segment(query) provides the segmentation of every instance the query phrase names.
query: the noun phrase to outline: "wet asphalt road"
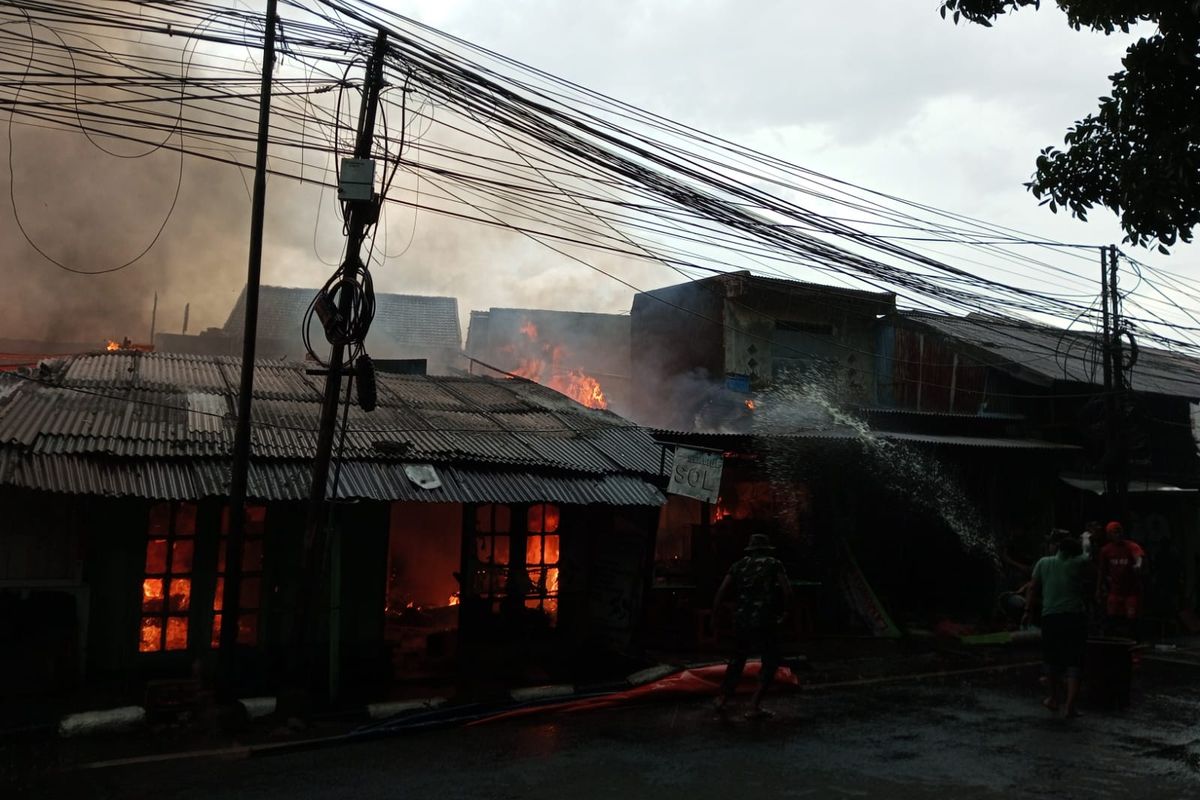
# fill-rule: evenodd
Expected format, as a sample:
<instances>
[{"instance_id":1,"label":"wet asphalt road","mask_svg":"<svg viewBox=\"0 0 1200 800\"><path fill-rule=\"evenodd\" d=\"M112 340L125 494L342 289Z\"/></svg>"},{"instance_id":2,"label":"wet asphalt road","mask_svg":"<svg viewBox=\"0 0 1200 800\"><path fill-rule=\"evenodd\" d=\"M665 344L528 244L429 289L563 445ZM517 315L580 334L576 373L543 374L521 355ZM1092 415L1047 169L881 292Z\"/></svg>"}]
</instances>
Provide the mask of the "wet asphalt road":
<instances>
[{"instance_id":1,"label":"wet asphalt road","mask_svg":"<svg viewBox=\"0 0 1200 800\"><path fill-rule=\"evenodd\" d=\"M1032 797L1081 798L1200 798L1200 671L1192 668L1140 691L1135 708L1119 716L1095 712L1072 723L1049 717L1027 675L987 683L915 684L793 694L774 698L775 720L752 724L735 715L727 724L716 720L704 702L692 701L570 715L540 716L306 752L249 759L201 759L76 773L60 791L78 800L129 798L350 799L395 798L554 798L558 800L658 798L811 797L953 798Z\"/></svg>"}]
</instances>

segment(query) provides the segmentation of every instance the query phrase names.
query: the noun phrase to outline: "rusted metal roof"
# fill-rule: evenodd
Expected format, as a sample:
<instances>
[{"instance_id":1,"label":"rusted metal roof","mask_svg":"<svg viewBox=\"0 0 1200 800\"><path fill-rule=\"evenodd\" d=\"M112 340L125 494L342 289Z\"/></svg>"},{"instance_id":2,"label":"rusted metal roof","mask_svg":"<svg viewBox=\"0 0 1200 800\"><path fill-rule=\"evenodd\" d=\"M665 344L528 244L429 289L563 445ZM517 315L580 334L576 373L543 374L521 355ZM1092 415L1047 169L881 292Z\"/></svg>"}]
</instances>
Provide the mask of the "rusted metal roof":
<instances>
[{"instance_id":1,"label":"rusted metal roof","mask_svg":"<svg viewBox=\"0 0 1200 800\"><path fill-rule=\"evenodd\" d=\"M659 448L647 431L609 412L588 409L543 386L524 380L471 376L380 375L379 408L368 414L352 404L345 435L334 438L343 465L340 495L376 499L455 497L492 502L515 497L570 502L658 504L663 498L650 481L658 474ZM27 374L0 374L0 484L63 492L150 497L196 497L225 493L234 431L239 361L230 357L120 352L63 357ZM305 496L320 410L319 379L305 374L305 364L266 360L256 365L251 493L264 499L299 499ZM448 477L434 494L410 485L401 467L407 463L431 464Z\"/></svg>"}]
</instances>

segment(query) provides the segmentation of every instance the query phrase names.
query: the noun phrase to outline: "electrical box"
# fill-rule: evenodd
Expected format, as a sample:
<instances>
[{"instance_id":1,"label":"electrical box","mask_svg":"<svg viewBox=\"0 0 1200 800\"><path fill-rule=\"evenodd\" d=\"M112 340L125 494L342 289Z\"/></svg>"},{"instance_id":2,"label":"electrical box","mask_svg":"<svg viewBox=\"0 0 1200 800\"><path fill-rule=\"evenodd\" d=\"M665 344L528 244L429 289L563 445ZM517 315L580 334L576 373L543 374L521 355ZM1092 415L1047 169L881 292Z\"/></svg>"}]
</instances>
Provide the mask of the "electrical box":
<instances>
[{"instance_id":1,"label":"electrical box","mask_svg":"<svg viewBox=\"0 0 1200 800\"><path fill-rule=\"evenodd\" d=\"M371 159L345 158L341 161L338 190L340 199L347 201L370 201L373 196L375 169L375 161Z\"/></svg>"}]
</instances>

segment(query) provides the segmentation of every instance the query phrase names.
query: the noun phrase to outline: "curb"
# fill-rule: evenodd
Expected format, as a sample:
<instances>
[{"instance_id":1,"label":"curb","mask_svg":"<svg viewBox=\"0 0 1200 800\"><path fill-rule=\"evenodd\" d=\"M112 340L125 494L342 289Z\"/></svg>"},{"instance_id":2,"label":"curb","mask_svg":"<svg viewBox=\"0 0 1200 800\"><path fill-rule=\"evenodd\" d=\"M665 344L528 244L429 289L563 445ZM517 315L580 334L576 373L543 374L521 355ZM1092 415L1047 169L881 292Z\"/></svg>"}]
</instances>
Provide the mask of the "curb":
<instances>
[{"instance_id":1,"label":"curb","mask_svg":"<svg viewBox=\"0 0 1200 800\"><path fill-rule=\"evenodd\" d=\"M685 670L724 662L714 660L683 665L659 664L629 674L624 679L591 686L561 684L516 688L507 692L507 701L514 706L540 705L612 693L649 684ZM420 727L433 726L474 714L479 705L455 703L444 697L438 696L406 701L384 701L346 709L340 716L347 719L362 719L379 726L404 725L407 719ZM108 710L83 712L62 717L58 725L58 734L62 739L130 731L145 726L146 710L139 706L128 706ZM1034 661L1017 662L962 669L903 674L818 683L801 683L800 691L808 691L991 673L1028 668L1040 662ZM252 697L238 700L250 720L261 719L275 713L276 697ZM489 707L488 714L510 706L503 704ZM290 745L280 744L263 749L284 749ZM1151 660L1169 662L1175 659L1147 657Z\"/></svg>"},{"instance_id":2,"label":"curb","mask_svg":"<svg viewBox=\"0 0 1200 800\"><path fill-rule=\"evenodd\" d=\"M127 732L144 727L148 716L145 708L141 706L126 706L109 709L88 711L64 715L58 722L57 733L60 738L73 738ZM248 719L255 720L269 716L275 712L277 702L275 697L240 698L237 703L242 707Z\"/></svg>"},{"instance_id":3,"label":"curb","mask_svg":"<svg viewBox=\"0 0 1200 800\"><path fill-rule=\"evenodd\" d=\"M60 737L67 738L125 731L141 726L146 720L146 710L139 706L127 706L106 710L82 712L65 716L59 721L58 732Z\"/></svg>"},{"instance_id":4,"label":"curb","mask_svg":"<svg viewBox=\"0 0 1200 800\"><path fill-rule=\"evenodd\" d=\"M405 701L390 701L368 704L365 708L367 717L372 720L380 720L408 713L431 710L444 705L448 701L443 697L433 697L424 699Z\"/></svg>"}]
</instances>

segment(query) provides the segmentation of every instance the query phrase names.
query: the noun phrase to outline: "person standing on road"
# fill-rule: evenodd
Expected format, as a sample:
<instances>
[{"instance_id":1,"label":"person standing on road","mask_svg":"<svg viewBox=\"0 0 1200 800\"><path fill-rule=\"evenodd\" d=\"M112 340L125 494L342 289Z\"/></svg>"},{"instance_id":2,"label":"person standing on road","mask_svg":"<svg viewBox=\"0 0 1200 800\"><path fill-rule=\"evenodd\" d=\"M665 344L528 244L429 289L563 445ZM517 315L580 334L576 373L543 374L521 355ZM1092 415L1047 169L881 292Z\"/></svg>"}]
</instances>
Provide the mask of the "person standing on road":
<instances>
[{"instance_id":1,"label":"person standing on road","mask_svg":"<svg viewBox=\"0 0 1200 800\"><path fill-rule=\"evenodd\" d=\"M1042 558L1035 564L1027 598L1027 609L1023 623L1028 623L1040 608L1045 679L1049 693L1042 704L1051 711L1062 710L1064 717L1078 716L1076 705L1080 684L1087 637L1086 609L1084 583L1089 561L1082 553L1082 547L1078 536L1069 534L1059 538L1057 554ZM1064 678L1066 691L1064 697L1060 692Z\"/></svg>"},{"instance_id":2,"label":"person standing on road","mask_svg":"<svg viewBox=\"0 0 1200 800\"><path fill-rule=\"evenodd\" d=\"M1081 542L1084 556L1095 559L1107 540L1103 527L1098 520L1093 520L1086 523L1084 532L1081 535Z\"/></svg>"},{"instance_id":3,"label":"person standing on road","mask_svg":"<svg viewBox=\"0 0 1200 800\"><path fill-rule=\"evenodd\" d=\"M1121 523L1113 521L1105 527L1110 541L1100 550L1097 587L1097 602L1104 605L1107 621L1107 633L1120 632L1123 628L1130 636L1137 637L1137 624L1142 598L1142 584L1141 573L1145 553L1139 545L1126 537ZM1107 587L1107 597L1102 596Z\"/></svg>"},{"instance_id":4,"label":"person standing on road","mask_svg":"<svg viewBox=\"0 0 1200 800\"><path fill-rule=\"evenodd\" d=\"M760 705L781 661L778 628L785 609L790 605L791 589L784 565L770 553L774 550L765 534L753 534L746 549L746 555L732 565L719 587L713 605L714 611L720 608L731 591L735 592L736 603L734 617L735 646L715 706L718 711L723 711L736 689L749 655L756 650L762 655L758 686L752 698L752 710L746 715L753 718L770 715Z\"/></svg>"}]
</instances>

